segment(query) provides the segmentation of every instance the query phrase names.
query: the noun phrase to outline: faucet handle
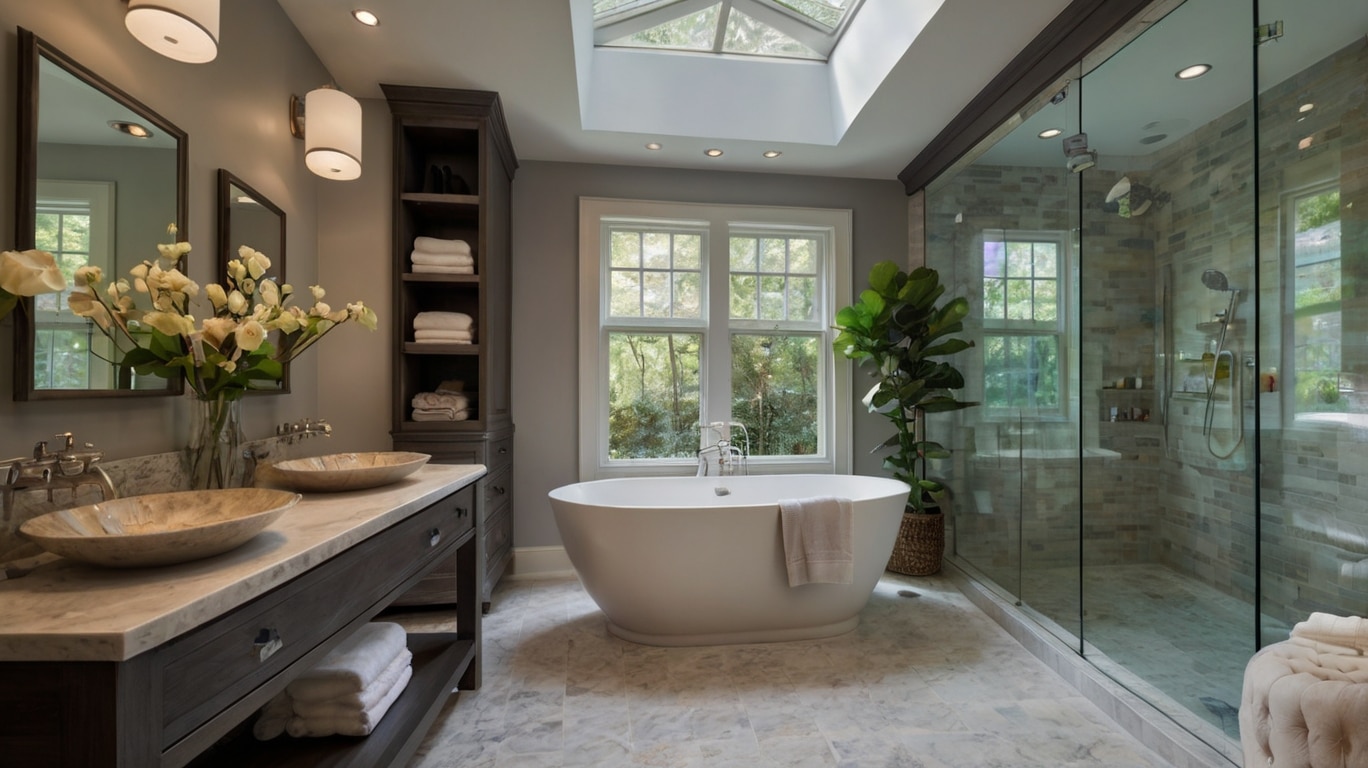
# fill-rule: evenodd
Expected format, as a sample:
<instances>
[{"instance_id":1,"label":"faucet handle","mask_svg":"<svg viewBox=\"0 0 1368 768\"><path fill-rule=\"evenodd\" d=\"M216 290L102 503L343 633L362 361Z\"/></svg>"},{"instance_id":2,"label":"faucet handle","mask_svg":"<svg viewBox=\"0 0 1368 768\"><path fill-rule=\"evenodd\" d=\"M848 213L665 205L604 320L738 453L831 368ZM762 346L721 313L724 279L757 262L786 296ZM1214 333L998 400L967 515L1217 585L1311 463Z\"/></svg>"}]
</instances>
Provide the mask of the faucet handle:
<instances>
[{"instance_id":1,"label":"faucet handle","mask_svg":"<svg viewBox=\"0 0 1368 768\"><path fill-rule=\"evenodd\" d=\"M33 459L36 461L41 461L53 458L52 454L48 452L47 441L37 441L34 446L33 453Z\"/></svg>"},{"instance_id":2,"label":"faucet handle","mask_svg":"<svg viewBox=\"0 0 1368 768\"><path fill-rule=\"evenodd\" d=\"M74 437L73 433L68 431L69 432L58 433L54 436L62 439L64 444L61 450L70 451L74 446Z\"/></svg>"}]
</instances>

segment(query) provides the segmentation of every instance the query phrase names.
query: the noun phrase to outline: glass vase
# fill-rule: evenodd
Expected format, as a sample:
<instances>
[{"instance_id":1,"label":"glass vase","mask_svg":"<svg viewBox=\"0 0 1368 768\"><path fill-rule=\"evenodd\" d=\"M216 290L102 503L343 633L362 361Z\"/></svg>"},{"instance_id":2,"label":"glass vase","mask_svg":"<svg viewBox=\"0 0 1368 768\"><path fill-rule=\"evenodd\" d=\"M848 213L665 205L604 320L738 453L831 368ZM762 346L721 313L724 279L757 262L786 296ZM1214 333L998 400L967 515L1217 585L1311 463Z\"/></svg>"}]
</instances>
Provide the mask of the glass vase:
<instances>
[{"instance_id":1,"label":"glass vase","mask_svg":"<svg viewBox=\"0 0 1368 768\"><path fill-rule=\"evenodd\" d=\"M242 472L241 443L241 398L220 394L215 397L196 399L193 404L190 438L187 448L191 488L196 490L234 487L239 482Z\"/></svg>"}]
</instances>

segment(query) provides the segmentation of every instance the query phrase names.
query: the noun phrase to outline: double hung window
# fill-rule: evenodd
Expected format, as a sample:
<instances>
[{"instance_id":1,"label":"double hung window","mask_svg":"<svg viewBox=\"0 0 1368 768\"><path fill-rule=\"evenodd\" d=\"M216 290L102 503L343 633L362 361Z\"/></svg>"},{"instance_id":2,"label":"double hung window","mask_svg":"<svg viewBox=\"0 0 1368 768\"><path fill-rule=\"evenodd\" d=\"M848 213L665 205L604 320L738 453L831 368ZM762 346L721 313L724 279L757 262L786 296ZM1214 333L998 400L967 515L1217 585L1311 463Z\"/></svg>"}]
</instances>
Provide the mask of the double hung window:
<instances>
[{"instance_id":1,"label":"double hung window","mask_svg":"<svg viewBox=\"0 0 1368 768\"><path fill-rule=\"evenodd\" d=\"M988 230L983 235L983 406L991 412L1062 416L1067 402L1062 351L1065 343L1064 282L1066 255L1064 233Z\"/></svg>"}]
</instances>

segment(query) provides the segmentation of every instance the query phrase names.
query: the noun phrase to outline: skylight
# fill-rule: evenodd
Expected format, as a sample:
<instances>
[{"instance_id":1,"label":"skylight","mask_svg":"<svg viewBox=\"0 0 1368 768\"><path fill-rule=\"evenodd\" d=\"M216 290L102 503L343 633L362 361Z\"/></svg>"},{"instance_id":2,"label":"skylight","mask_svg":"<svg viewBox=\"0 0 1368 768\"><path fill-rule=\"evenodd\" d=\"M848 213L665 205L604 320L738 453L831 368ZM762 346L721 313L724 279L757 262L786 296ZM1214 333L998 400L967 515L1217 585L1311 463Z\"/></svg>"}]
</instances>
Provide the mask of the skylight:
<instances>
[{"instance_id":1,"label":"skylight","mask_svg":"<svg viewBox=\"0 0 1368 768\"><path fill-rule=\"evenodd\" d=\"M719 53L826 61L863 0L593 0L595 46Z\"/></svg>"}]
</instances>

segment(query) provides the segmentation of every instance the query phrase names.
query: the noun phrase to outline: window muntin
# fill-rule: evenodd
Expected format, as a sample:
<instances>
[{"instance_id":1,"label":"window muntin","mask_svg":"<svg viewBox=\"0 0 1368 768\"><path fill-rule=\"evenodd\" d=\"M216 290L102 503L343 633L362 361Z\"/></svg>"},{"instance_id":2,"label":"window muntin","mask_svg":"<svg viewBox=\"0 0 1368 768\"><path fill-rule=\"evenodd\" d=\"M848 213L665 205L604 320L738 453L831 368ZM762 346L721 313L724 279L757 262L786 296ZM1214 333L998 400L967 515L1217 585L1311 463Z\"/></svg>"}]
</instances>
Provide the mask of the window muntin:
<instances>
[{"instance_id":1,"label":"window muntin","mask_svg":"<svg viewBox=\"0 0 1368 768\"><path fill-rule=\"evenodd\" d=\"M728 420L747 426L752 459L773 464L767 471L811 471L848 466L848 419L834 403L848 400L848 383L837 382L826 321L838 283L848 287L849 212L714 206L586 199L582 203L582 306L599 308L595 314L581 318L582 391L599 393L581 415L582 447L582 474L585 478L622 474L670 463L693 472L700 436L697 424ZM776 218L772 222L751 215L762 211Z\"/></svg>"},{"instance_id":2,"label":"window muntin","mask_svg":"<svg viewBox=\"0 0 1368 768\"><path fill-rule=\"evenodd\" d=\"M720 53L826 61L863 0L730 0L703 4L688 0L594 0L595 44L602 46Z\"/></svg>"},{"instance_id":3,"label":"window muntin","mask_svg":"<svg viewBox=\"0 0 1368 768\"><path fill-rule=\"evenodd\" d=\"M1062 310L1065 246L1064 233L989 231L983 237L983 406L990 409L1062 414L1067 399L1064 384L1062 347L1065 328Z\"/></svg>"}]
</instances>

